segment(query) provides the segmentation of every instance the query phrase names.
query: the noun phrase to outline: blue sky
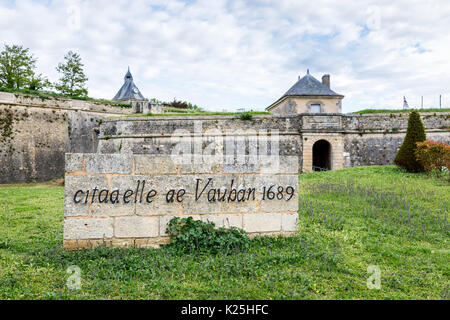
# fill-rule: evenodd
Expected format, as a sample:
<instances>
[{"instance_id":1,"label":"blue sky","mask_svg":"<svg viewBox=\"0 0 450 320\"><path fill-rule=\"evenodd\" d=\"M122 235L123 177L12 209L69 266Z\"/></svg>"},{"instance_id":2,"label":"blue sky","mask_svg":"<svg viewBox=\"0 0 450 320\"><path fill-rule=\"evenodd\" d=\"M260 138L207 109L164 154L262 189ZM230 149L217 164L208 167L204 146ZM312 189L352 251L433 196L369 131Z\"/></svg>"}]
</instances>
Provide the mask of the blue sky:
<instances>
[{"instance_id":1,"label":"blue sky","mask_svg":"<svg viewBox=\"0 0 450 320\"><path fill-rule=\"evenodd\" d=\"M450 107L450 0L347 1L311 1L289 0L267 1L152 1L62 0L56 1L0 0L0 44L21 44L30 49L38 59L38 70L54 82L58 77L55 68L68 50L78 51L82 57L89 80L89 95L98 98L112 98L121 86L125 72L130 67L137 85L145 97L163 100L181 99L189 101L210 110L235 110L239 108L262 110L276 100L295 83L299 75L305 75L307 67L318 80L325 73L331 74L332 90L344 95L343 112L349 112L365 108L401 108L404 95L411 106L420 106L423 95L425 107L438 107L441 93L444 107Z\"/></svg>"}]
</instances>

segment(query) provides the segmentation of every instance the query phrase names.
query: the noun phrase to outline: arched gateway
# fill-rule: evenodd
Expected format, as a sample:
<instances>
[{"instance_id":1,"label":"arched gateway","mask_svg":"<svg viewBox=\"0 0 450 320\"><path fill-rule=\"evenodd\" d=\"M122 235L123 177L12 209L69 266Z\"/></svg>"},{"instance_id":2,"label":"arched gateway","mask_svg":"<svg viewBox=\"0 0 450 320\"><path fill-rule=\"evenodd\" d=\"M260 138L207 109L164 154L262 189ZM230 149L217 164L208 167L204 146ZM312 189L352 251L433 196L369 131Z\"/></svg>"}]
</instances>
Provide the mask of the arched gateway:
<instances>
[{"instance_id":1,"label":"arched gateway","mask_svg":"<svg viewBox=\"0 0 450 320\"><path fill-rule=\"evenodd\" d=\"M313 148L313 170L316 171L330 170L332 169L331 164L331 144L326 140L321 139L314 143Z\"/></svg>"}]
</instances>

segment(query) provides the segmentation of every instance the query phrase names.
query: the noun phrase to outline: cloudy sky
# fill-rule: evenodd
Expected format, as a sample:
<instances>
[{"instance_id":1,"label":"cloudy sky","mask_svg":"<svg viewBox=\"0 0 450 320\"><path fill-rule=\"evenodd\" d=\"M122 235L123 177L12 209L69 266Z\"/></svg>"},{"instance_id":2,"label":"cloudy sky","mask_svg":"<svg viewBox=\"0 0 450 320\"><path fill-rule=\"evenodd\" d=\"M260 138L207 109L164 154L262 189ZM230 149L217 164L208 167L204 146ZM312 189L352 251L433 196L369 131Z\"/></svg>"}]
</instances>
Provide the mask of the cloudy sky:
<instances>
[{"instance_id":1,"label":"cloudy sky","mask_svg":"<svg viewBox=\"0 0 450 320\"><path fill-rule=\"evenodd\" d=\"M401 108L404 95L411 106L419 106L424 95L424 107L439 107L439 93L444 107L450 107L450 1L446 0L311 1L307 0L241 1L201 0L197 1L85 0L32 1L28 0L0 0L0 44L20 44L29 48L38 59L38 70L55 82L58 77L55 67L69 49L80 53L89 79L89 96L111 99L122 85L127 66L131 68L136 83L146 98L155 98L166 101L177 99L186 100L210 110L234 110L238 108L262 110L286 92L307 69L319 80L324 73L330 73L332 90L344 95L343 112L350 112L365 108Z\"/></svg>"}]
</instances>

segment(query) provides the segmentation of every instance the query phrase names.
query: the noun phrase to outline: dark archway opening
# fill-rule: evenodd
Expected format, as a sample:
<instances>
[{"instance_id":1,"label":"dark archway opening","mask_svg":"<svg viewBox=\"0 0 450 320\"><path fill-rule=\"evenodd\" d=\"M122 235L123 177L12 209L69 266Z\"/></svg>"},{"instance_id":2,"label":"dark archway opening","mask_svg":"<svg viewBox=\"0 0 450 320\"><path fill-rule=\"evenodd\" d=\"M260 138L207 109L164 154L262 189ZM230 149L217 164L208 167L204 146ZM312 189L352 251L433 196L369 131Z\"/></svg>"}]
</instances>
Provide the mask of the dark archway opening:
<instances>
[{"instance_id":1,"label":"dark archway opening","mask_svg":"<svg viewBox=\"0 0 450 320\"><path fill-rule=\"evenodd\" d=\"M313 144L313 171L318 171L331 170L331 146L329 142L325 140L320 140Z\"/></svg>"}]
</instances>

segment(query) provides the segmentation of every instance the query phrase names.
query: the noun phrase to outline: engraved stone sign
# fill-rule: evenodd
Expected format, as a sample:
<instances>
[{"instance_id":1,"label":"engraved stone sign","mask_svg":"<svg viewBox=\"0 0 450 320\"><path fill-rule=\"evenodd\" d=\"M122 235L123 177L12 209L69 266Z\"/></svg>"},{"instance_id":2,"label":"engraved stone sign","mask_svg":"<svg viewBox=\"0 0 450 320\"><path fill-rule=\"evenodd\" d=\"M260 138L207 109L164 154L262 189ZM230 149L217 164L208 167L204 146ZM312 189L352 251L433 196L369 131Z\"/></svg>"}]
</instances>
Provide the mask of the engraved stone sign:
<instances>
[{"instance_id":1,"label":"engraved stone sign","mask_svg":"<svg viewBox=\"0 0 450 320\"><path fill-rule=\"evenodd\" d=\"M221 164L204 162L191 164L178 164L168 155L98 154L66 154L64 244L68 249L85 248L102 244L113 246L155 247L169 241L166 229L168 222L174 217L186 217L191 216L195 219L214 222L218 227L239 227L247 231L250 235L275 234L289 234L297 231L298 215L298 159L294 156L280 156L277 168L271 172L271 163L260 158L250 165L243 163Z\"/></svg>"}]
</instances>

